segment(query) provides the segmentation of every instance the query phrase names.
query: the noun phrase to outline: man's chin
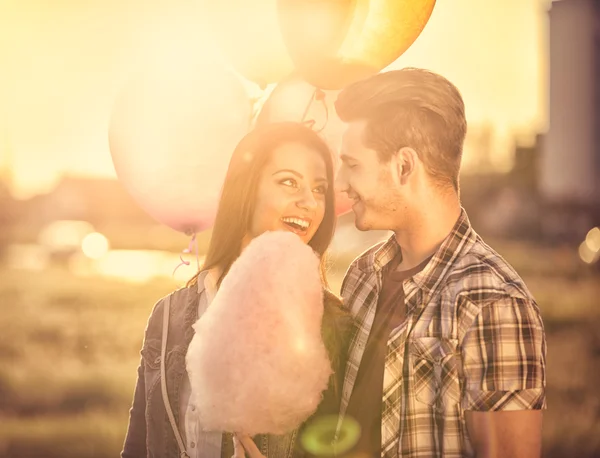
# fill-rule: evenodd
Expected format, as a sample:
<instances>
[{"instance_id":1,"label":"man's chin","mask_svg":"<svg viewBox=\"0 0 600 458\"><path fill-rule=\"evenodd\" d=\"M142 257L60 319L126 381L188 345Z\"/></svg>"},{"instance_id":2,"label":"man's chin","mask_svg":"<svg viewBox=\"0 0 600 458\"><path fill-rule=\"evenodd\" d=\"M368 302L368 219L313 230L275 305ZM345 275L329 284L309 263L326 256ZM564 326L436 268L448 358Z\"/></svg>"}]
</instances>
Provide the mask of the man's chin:
<instances>
[{"instance_id":1,"label":"man's chin","mask_svg":"<svg viewBox=\"0 0 600 458\"><path fill-rule=\"evenodd\" d=\"M367 221L366 222L364 218L362 215L358 215L355 211L355 221L354 221L356 229L360 231L367 231L371 229L371 228Z\"/></svg>"},{"instance_id":2,"label":"man's chin","mask_svg":"<svg viewBox=\"0 0 600 458\"><path fill-rule=\"evenodd\" d=\"M368 231L373 229L373 217L376 216L372 212L368 210L362 201L360 201L353 206L352 210L354 214L354 221L356 229L360 231Z\"/></svg>"}]
</instances>

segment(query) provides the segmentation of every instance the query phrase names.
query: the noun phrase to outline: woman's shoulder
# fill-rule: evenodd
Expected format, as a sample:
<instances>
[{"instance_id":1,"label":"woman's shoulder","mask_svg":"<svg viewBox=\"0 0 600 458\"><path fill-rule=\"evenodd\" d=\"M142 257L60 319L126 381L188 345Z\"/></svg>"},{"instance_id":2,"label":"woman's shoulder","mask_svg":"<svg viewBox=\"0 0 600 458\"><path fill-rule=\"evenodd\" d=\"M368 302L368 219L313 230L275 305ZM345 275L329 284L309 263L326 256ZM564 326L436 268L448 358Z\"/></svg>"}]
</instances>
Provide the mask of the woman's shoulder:
<instances>
[{"instance_id":1,"label":"woman's shoulder","mask_svg":"<svg viewBox=\"0 0 600 458\"><path fill-rule=\"evenodd\" d=\"M335 294L330 290L328 288L324 288L323 290L324 302L325 306L335 306L339 308L342 308L342 301L340 297Z\"/></svg>"},{"instance_id":2,"label":"woman's shoulder","mask_svg":"<svg viewBox=\"0 0 600 458\"><path fill-rule=\"evenodd\" d=\"M187 286L178 289L160 298L154 305L147 323L146 332L146 337L158 337L162 335L162 330L164 311L167 301L169 302L169 315L170 319L177 317L184 317L186 309L191 301L197 296L197 286Z\"/></svg>"},{"instance_id":3,"label":"woman's shoulder","mask_svg":"<svg viewBox=\"0 0 600 458\"><path fill-rule=\"evenodd\" d=\"M329 290L324 288L324 296L323 300L324 306L324 318L327 320L332 319L342 326L350 326L353 321L352 317L348 310L343 307L342 299Z\"/></svg>"},{"instance_id":4,"label":"woman's shoulder","mask_svg":"<svg viewBox=\"0 0 600 458\"><path fill-rule=\"evenodd\" d=\"M162 316L166 302L169 301L169 305L172 310L177 309L185 306L189 300L189 296L193 293L192 289L198 289L194 286L187 286L175 290L160 298L154 305L151 312L150 319L155 319L158 315Z\"/></svg>"},{"instance_id":5,"label":"woman's shoulder","mask_svg":"<svg viewBox=\"0 0 600 458\"><path fill-rule=\"evenodd\" d=\"M324 289L324 312L323 317L322 332L325 344L330 353L343 354L348 344L353 328L354 321L352 316L343 306L342 300L329 290Z\"/></svg>"}]
</instances>

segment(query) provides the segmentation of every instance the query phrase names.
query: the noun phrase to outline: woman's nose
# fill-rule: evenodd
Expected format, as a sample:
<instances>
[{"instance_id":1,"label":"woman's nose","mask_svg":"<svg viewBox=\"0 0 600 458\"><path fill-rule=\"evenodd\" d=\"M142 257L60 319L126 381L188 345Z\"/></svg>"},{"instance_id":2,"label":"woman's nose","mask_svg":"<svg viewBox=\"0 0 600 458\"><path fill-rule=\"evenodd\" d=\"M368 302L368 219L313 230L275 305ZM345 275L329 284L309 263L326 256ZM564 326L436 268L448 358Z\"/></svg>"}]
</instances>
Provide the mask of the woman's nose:
<instances>
[{"instance_id":1,"label":"woman's nose","mask_svg":"<svg viewBox=\"0 0 600 458\"><path fill-rule=\"evenodd\" d=\"M307 188L303 188L300 192L296 203L298 207L308 210L312 210L316 209L318 204L313 193L311 189Z\"/></svg>"}]
</instances>

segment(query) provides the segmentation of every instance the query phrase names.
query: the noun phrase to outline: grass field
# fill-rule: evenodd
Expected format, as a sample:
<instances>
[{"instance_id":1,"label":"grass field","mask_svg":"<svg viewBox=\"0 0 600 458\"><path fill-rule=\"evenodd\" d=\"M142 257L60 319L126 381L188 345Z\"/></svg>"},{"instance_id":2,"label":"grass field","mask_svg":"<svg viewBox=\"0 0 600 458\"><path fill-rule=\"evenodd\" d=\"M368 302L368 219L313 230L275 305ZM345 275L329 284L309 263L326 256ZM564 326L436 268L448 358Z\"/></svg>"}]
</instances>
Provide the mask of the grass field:
<instances>
[{"instance_id":1,"label":"grass field","mask_svg":"<svg viewBox=\"0 0 600 458\"><path fill-rule=\"evenodd\" d=\"M97 278L76 278L60 267L34 273L0 268L0 457L71 458L101 458L118 456L125 433L142 336L148 315L156 300L174 288L173 282L166 280L140 285ZM546 325L548 344L548 408L544 422L544 457L600 457L600 275L579 263L573 250L558 247L550 248L513 243L494 244L522 275L541 305ZM332 268L331 284L334 290L338 290L342 275L349 260L338 258Z\"/></svg>"}]
</instances>

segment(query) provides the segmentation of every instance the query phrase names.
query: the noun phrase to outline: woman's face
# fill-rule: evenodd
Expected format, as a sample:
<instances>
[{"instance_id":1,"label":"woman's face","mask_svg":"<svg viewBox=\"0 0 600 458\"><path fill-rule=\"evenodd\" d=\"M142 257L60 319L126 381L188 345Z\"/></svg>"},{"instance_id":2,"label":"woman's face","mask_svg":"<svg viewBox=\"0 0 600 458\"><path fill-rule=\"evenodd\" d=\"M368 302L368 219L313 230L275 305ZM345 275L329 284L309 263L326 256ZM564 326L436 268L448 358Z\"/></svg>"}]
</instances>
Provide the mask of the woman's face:
<instances>
[{"instance_id":1,"label":"woman's face","mask_svg":"<svg viewBox=\"0 0 600 458\"><path fill-rule=\"evenodd\" d=\"M263 169L259 179L255 209L250 229L249 237L253 238L267 231L285 230L295 233L306 243L310 241L316 232L324 218L326 203L326 195L329 184L327 180L326 165L319 152L300 143L290 142L279 145L273 152L270 159Z\"/></svg>"}]
</instances>

